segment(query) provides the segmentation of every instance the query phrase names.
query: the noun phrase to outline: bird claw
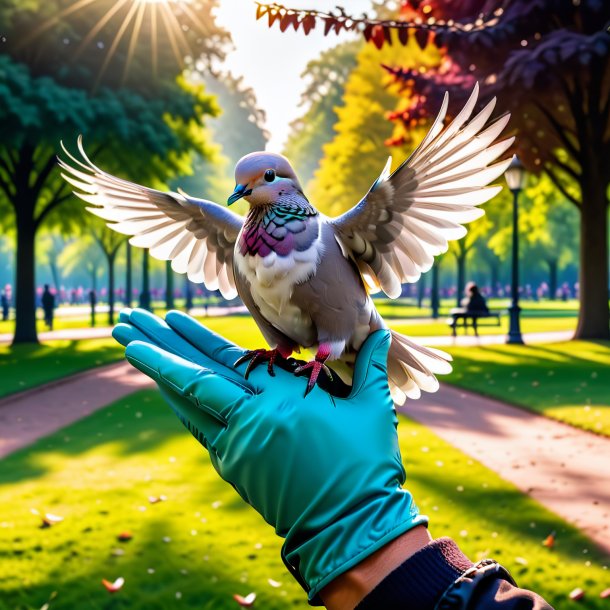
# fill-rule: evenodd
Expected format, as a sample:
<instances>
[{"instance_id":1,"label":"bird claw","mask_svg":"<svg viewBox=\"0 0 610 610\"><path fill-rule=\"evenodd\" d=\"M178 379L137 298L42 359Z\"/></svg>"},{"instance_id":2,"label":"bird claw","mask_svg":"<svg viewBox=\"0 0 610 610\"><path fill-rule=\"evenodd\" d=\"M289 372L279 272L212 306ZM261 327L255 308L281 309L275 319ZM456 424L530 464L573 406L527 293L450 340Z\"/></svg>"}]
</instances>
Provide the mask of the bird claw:
<instances>
[{"instance_id":1,"label":"bird claw","mask_svg":"<svg viewBox=\"0 0 610 610\"><path fill-rule=\"evenodd\" d=\"M260 363L267 361L267 370L269 375L273 377L275 376L275 372L273 366L278 355L280 355L277 349L268 350L264 349L257 349L253 350L248 350L246 353L236 360L233 366L236 367L244 362L249 361L243 377L247 380L251 371L255 369Z\"/></svg>"},{"instance_id":2,"label":"bird claw","mask_svg":"<svg viewBox=\"0 0 610 610\"><path fill-rule=\"evenodd\" d=\"M295 369L294 374L298 376L310 371L308 382L304 396L306 396L312 391L318 380L320 373L323 371L330 381L333 381L333 376L329 367L325 363L327 357L321 358L317 357L313 360L304 364Z\"/></svg>"}]
</instances>

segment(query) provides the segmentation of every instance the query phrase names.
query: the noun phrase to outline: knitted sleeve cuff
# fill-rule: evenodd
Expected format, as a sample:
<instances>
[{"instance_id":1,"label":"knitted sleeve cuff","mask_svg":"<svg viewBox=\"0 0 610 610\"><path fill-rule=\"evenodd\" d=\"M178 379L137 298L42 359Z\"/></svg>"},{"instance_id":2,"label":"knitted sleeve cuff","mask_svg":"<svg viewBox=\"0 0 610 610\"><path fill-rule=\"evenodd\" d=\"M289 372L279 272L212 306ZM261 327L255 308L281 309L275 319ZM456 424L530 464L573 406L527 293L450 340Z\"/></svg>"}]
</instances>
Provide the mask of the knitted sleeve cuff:
<instances>
[{"instance_id":1,"label":"knitted sleeve cuff","mask_svg":"<svg viewBox=\"0 0 610 610\"><path fill-rule=\"evenodd\" d=\"M461 551L455 542L449 538L440 538L430 543L410 557L387 577L359 603L355 610L403 610L406 606L411 610L433 610L438 601L450 585L462 574L474 565Z\"/></svg>"}]
</instances>

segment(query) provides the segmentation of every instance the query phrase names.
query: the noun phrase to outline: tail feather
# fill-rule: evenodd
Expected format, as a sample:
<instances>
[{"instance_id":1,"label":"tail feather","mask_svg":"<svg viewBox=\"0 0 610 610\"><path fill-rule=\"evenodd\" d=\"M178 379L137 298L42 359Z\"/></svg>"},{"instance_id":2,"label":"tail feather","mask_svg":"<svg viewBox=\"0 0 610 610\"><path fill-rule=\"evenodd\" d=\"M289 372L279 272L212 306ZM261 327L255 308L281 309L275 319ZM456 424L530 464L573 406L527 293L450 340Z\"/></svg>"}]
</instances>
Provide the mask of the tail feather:
<instances>
[{"instance_id":1,"label":"tail feather","mask_svg":"<svg viewBox=\"0 0 610 610\"><path fill-rule=\"evenodd\" d=\"M452 359L450 355L440 350L421 346L398 332L391 330L392 341L388 356L388 376L392 398L399 404L404 404L407 398L416 399L421 396L421 391L434 392L438 390L439 384L435 374L447 374L453 369L449 363Z\"/></svg>"}]
</instances>

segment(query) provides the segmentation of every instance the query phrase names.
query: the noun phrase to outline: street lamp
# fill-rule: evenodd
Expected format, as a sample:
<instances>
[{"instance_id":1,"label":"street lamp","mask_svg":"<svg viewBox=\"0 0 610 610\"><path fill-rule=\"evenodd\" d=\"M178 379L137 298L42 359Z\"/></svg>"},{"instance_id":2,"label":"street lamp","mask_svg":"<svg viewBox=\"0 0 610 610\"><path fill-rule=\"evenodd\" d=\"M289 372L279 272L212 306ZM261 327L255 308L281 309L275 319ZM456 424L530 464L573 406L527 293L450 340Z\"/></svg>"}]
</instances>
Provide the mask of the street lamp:
<instances>
[{"instance_id":1,"label":"street lamp","mask_svg":"<svg viewBox=\"0 0 610 610\"><path fill-rule=\"evenodd\" d=\"M509 309L510 318L509 331L506 342L509 344L524 344L520 328L519 285L519 267L518 198L525 182L525 169L515 154L509 166L505 172L505 177L509 188L513 194L513 229L512 252L512 274L511 291L512 303Z\"/></svg>"}]
</instances>

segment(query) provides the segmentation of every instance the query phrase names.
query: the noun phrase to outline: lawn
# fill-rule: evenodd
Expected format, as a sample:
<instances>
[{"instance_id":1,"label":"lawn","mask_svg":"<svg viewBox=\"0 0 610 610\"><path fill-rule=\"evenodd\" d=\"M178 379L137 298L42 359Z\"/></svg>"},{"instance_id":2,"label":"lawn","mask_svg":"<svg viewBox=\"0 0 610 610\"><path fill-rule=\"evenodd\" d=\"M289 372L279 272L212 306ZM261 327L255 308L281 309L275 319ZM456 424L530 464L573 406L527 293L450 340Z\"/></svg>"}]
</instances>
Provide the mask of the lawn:
<instances>
[{"instance_id":1,"label":"lawn","mask_svg":"<svg viewBox=\"0 0 610 610\"><path fill-rule=\"evenodd\" d=\"M38 610L50 599L49 610L97 609L166 610L173 607L188 610L229 610L238 607L231 595L257 592L256 606L268 610L308 607L301 590L286 573L279 557L280 543L269 526L240 500L231 487L217 477L200 446L190 437L154 391L132 395L0 462L0 610ZM473 559L492 555L510 569L520 585L538 590L558 610L586 607L593 610L607 606L598 596L608 583L603 558L585 537L481 465L453 449L420 425L401 418L399 432L410 487L423 513L430 515L433 536L452 535ZM64 517L64 521L44 530L30 510L48 511ZM110 596L101 585L101 578L112 580L125 577L124 589ZM584 604L568 601L569 592L579 586L587 592ZM557 535L556 547L548 549L540 543L553 530ZM133 537L129 542L119 542L116 537L127 530ZM148 496L168 496L165 502L150 504ZM268 579L281 583L274 588Z\"/></svg>"},{"instance_id":2,"label":"lawn","mask_svg":"<svg viewBox=\"0 0 610 610\"><path fill-rule=\"evenodd\" d=\"M6 345L0 345L0 397L37 386L85 370L122 359L125 349L111 338L101 339L71 340L56 340L37 345L24 344L13 347ZM209 327L234 341L239 342L246 347L256 347L265 344L252 319L248 317L224 317L206 318L205 322Z\"/></svg>"},{"instance_id":3,"label":"lawn","mask_svg":"<svg viewBox=\"0 0 610 610\"><path fill-rule=\"evenodd\" d=\"M510 402L578 427L608 436L610 435L610 342L572 342L524 346L504 345L462 348L453 347L448 350L454 357L454 371L443 379L455 385Z\"/></svg>"},{"instance_id":4,"label":"lawn","mask_svg":"<svg viewBox=\"0 0 610 610\"><path fill-rule=\"evenodd\" d=\"M125 350L111 338L106 339L68 340L50 341L44 344L26 344L14 346L0 345L0 397L31 388L88 369L122 359Z\"/></svg>"},{"instance_id":5,"label":"lawn","mask_svg":"<svg viewBox=\"0 0 610 610\"><path fill-rule=\"evenodd\" d=\"M448 325L445 318L435 321L431 319L427 320L410 320L406 318L386 318L389 326L405 334L415 337L442 336L451 336L451 330ZM571 331L575 330L577 321L576 317L560 316L522 317L520 326L523 333L538 332ZM479 335L504 335L508 333L509 322L508 315L503 315L500 326L488 326L486 320L482 322L478 329ZM460 326L457 331L459 337L466 333ZM473 330L469 327L466 335L474 335Z\"/></svg>"}]
</instances>

